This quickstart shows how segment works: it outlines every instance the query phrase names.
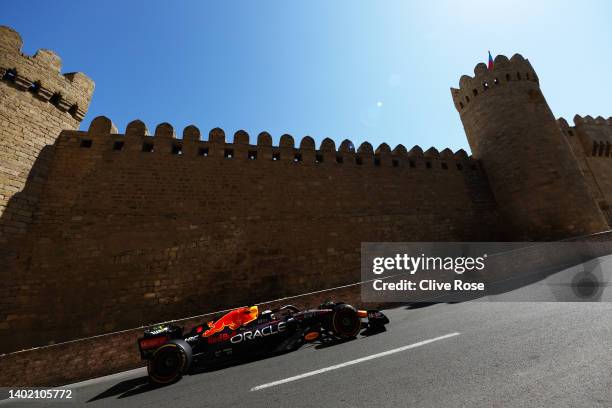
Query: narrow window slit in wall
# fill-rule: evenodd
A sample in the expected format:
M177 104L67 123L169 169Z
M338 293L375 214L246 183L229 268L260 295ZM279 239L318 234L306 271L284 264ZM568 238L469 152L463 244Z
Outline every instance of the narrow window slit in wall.
M374 165L378 167L379 165L380 167L381 163L380 158L376 158L375 156L374 161Z
M53 105L57 106L60 102L62 98L60 93L54 93L49 100L49 102Z
M142 148L142 152L147 152L149 153L154 151L154 144L152 143L143 143Z
M200 156L207 157L209 154L209 149L207 148L199 148L198 151L198 156Z
M358 165L362 165L363 163L363 161L361 157L356 157L356 164Z
M171 153L175 155L182 155L182 146L178 144L173 144L172 147Z
M594 141L593 144L592 152L592 156L596 156L597 155L598 147L598 142Z
M248 157L250 160L254 160L257 159L257 152L256 150L252 150L248 152Z
M432 163L428 161L426 163L426 168L431 169L432 167Z
M414 160L409 160L409 167L412 168L416 168L416 164Z
M296 163L301 162L302 160L302 155L300 154L295 154L294 157L293 161Z
M233 157L234 153L233 149L224 149L224 157L228 159L234 158Z
M322 163L323 161L323 156L321 154L317 154L315 157L315 163Z
M113 144L113 150L118 151L119 151L123 150L124 144L124 142L122 141L115 141Z
M279 161L280 159L280 152L274 152L272 156L272 160L275 161Z
M37 82L32 83L28 90L30 92L33 94L37 94L40 90L41 84L40 86L40 81L35 81ZM77 105L72 105L75 106Z
M393 159L392 162L392 166L395 167L399 167L399 161L397 159Z
M83 148L91 148L92 144L92 140L88 139L82 139L80 143L80 147Z
M448 169L448 165L445 163L441 163L441 165L442 169L446 170Z
M458 163L456 164L457 170L462 171L463 169L463 167L461 163Z
M17 73L16 69L9 69L7 70L6 70L2 78L2 80L9 82L15 82L17 74Z
M339 155L337 155L336 158L336 163L338 164L342 164L343 162L343 156Z

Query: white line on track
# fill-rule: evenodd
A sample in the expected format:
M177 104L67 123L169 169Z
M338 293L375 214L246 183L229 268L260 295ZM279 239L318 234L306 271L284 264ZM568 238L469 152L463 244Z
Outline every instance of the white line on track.
M254 387L249 391L256 391L295 381L334 370L357 364L374 359L387 356L393 354L411 349L459 335L461 333L455 332L441 336L404 346L383 352L360 358L339 364L316 370L308 372L295 376L260 385Z

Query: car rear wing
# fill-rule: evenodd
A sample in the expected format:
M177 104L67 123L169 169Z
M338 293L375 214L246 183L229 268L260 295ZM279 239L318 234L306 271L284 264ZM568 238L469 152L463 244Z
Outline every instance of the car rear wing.
M143 337L139 338L137 342L142 359L146 359L150 357L156 349L173 339L178 339L182 338L183 328L172 325L158 325L144 331Z

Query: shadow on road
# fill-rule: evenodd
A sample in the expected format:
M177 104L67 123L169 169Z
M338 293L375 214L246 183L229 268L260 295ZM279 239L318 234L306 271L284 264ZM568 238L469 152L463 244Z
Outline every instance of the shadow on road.
M328 338L324 338L318 342L314 348L318 350L330 347L352 341L355 339L348 339ZM366 328L359 334L363 337L367 337L385 332L386 328L383 326L379 327L373 328Z
M158 386L150 383L147 376L143 376L136 378L123 381L118 383L87 401L87 403L117 396L118 399L124 398L143 393L166 386ZM246 364L260 360L273 357L291 352L291 351L269 355L256 355L246 358L217 364L213 366L204 366L193 370L189 375L196 375L209 372L218 371L228 367ZM331 339L327 338L317 343L306 343L301 348L313 347L316 349L321 349L345 343L355 339ZM366 328L360 334L363 338L381 333L387 330L383 327L382 328L372 329Z
M541 296L542 300L571 301L601 301L604 290L611 285L610 267L606 268L601 266L605 259L595 259L575 267L569 268L556 273L549 271L540 271L518 275L511 278L495 282L490 282L487 292L483 294L468 294L461 297L454 293L413 302L388 305L385 309L403 307L407 310L424 308L441 303L460 303L466 301L475 300L487 296L509 294L511 301L519 300L517 295L513 291L517 289L536 291L527 295L531 299ZM92 402L113 397L124 398L153 390L161 387L150 384L147 377L143 376L118 383L87 401ZM218 371L231 366L235 366L273 357L279 354L257 354L236 360L199 367L193 370L189 375L195 375L207 372ZM352 340L345 340L334 338L324 338L316 342L304 344L301 348L312 347L318 350L339 345ZM378 334L387 330L383 327L376 330L366 328L360 333L361 337L365 337ZM542 296L543 289L548 294L548 298ZM607 260L612 261L612 256Z
M148 391L154 388L148 381L148 377L145 376L141 377L119 382L107 390L99 394L87 401L88 402L92 402L103 399L119 395L118 398L122 398L144 392Z

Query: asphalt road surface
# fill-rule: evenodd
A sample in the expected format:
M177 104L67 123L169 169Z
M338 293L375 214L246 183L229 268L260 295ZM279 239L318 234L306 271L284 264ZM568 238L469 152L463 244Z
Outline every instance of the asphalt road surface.
M75 397L71 403L55 403L0 404L0 406L22 406L157 407L534 407L612 407L612 302L565 302L501 302L473 301L459 304L434 304L417 308L401 307L385 311L391 321L386 332L323 348L310 345L295 352L208 372L186 376L179 382L163 388L151 388L146 385L145 369L140 369L71 385ZM607 286L604 291L610 295L612 287Z

